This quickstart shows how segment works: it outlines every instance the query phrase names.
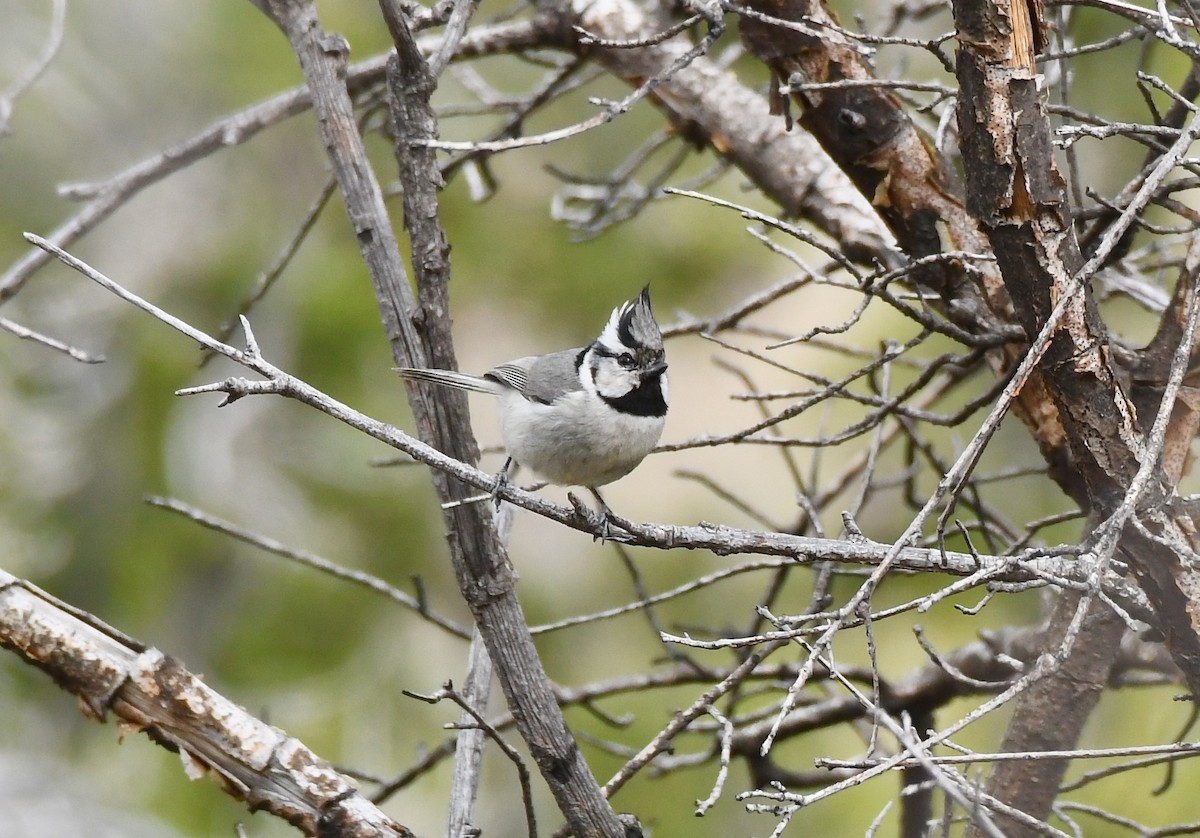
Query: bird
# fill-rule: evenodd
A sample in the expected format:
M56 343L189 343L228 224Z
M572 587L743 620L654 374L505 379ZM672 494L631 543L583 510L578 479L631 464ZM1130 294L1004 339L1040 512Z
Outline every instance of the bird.
M553 485L586 487L598 499L606 520L612 514L596 489L629 474L658 445L668 409L668 369L661 330L653 314L648 284L638 297L616 306L599 336L588 345L504 362L479 376L448 370L405 367L396 370L402 378L497 396L500 401L500 430L507 456L493 492L499 505L499 492L514 462L535 472Z

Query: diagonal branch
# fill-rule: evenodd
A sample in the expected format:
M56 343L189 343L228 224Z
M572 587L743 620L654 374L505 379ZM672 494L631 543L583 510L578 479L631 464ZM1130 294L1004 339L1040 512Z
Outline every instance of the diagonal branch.
M392 2L380 4L397 48L397 59L388 63L393 100L393 122L398 134L398 155L405 188L405 210L419 286L420 307L409 284L379 184L366 153L345 83L348 47L344 39L322 29L312 0L253 0L286 35L305 75L320 132L373 285L394 360L400 366L455 365L448 309L449 245L437 219L436 189L441 180L431 149L418 153L408 144L431 139L436 127L427 99L434 85L404 13ZM452 563L461 594L471 610L521 734L566 820L577 835L622 838L627 831L603 796L556 703L515 591L516 578L486 505L468 502L471 486L440 470L431 475L442 504ZM435 393L412 385L407 390L422 440L459 461L476 462L478 455L464 393L445 389Z
M664 113L678 133L699 139L739 168L757 187L782 207L785 215L807 218L837 241L849 257L867 264L895 262L891 237L842 174L808 135L787 131L782 121L771 117L766 98L705 57L694 58L687 66L668 72L690 48L690 42L678 37L631 48L630 42L639 43L672 27L666 14L628 0L554 0L539 4L539 14L549 21L547 29L563 33L562 44L592 59L617 78L637 87L646 79L668 77L656 87L650 101Z
M24 580L0 570L0 644L51 676L64 688L78 697L83 714L102 722L110 711L122 720L123 726L142 731L157 744L179 753L189 777L196 778L212 771L226 792L255 810L262 809L293 824L307 835L346 838L412 838L413 833L384 814L358 792L352 782L293 737L257 719L212 689L175 659L136 642L85 613L70 608Z
M999 582L1055 585L1085 591L1100 585L1100 590L1138 619L1152 618L1149 605L1140 591L1111 570L1100 571L1090 562L1060 558L1062 551L1027 551L1019 555L995 556L876 542L862 536L843 540L801 536L707 524L692 526L634 522L612 516L619 529L606 531L596 516L582 516L577 510L557 505L510 482L496 489L494 475L453 458L390 425L368 417L264 360L244 317L248 348L240 350L221 342L141 298L81 261L32 233L25 237L128 303L165 322L206 349L226 357L265 377L266 381L232 377L222 381L178 391L178 395L225 393L224 405L248 395L271 394L295 399L332 417L477 490L494 491L507 502L596 538L603 534L611 540L633 545L667 549L705 550L723 556L739 554L782 556L806 563L834 562L875 568L887 561L898 570L942 573L964 577L975 585ZM457 506L478 506L478 503L462 503Z

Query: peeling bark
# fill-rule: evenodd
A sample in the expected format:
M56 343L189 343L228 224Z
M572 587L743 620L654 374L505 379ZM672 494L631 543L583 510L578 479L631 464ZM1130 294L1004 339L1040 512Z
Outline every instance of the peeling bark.
M1038 9L1022 4L962 2L953 6L961 43L956 67L961 89L958 113L969 207L989 237L1018 318L1031 338L1044 328L1065 296L1071 294L1041 360L1041 371L1062 419L1073 461L1084 483L1084 504L1103 539L1105 519L1119 511L1140 472L1153 465L1147 487L1137 499L1132 521L1123 527L1118 547L1152 600L1173 657L1195 693L1200 685L1200 622L1198 615L1200 570L1194 551L1194 527L1173 494L1196 426L1188 396L1179 400L1160 462L1151 464L1145 445L1146 432L1155 415L1171 358L1182 336L1183 316L1195 275L1195 264L1184 269L1175 298L1151 347L1146 375L1158 384L1131 388L1128 372L1119 366L1089 284L1077 286L1076 278L1095 266L1085 261L1071 224L1065 183L1054 163L1050 131L1036 79L1035 51L1041 42ZM1010 751L1050 749L1073 743L1107 678L1123 628L1116 616L1084 600L1080 606L1091 609L1082 630L1057 670L1022 695L1003 747ZM990 778L988 792L1042 821L1048 816L1066 766L1062 761L1000 764ZM1066 597L1058 603L1046 650L1057 650L1076 607L1076 597ZM1001 818L1006 835L1034 835L1032 828ZM985 834L976 825L969 835Z
M143 732L162 747L178 752L189 777L213 776L231 796L247 802L251 810L264 810L291 823L307 835L331 838L412 838L413 833L385 815L359 793L352 782L294 738L258 720L208 686L180 662L68 607L26 582L0 570L0 644L49 675L63 688L78 697L83 714L101 722L111 713L121 720L123 730Z
M777 82L791 85L793 103L802 110L800 121L851 179L889 226L905 253L914 259L949 249L988 255L992 248L952 173L952 167L915 126L897 97L882 86L863 85L844 88L811 88L845 80L869 82L875 75L852 42L840 35L837 20L819 0L753 0L747 5L766 19L744 17L740 27L746 47L768 65ZM953 259L913 272L914 283L933 291L946 317L977 334L988 334L1010 324L1013 307L998 268L987 261L967 266ZM1029 429L1058 486L1079 503L1085 498L1072 462L1058 410L1037 373L1021 391L1013 410ZM998 375L1006 375L1024 356L1024 346L1010 343L989 354L989 361ZM787 100L777 94L774 100L777 111L786 112ZM792 22L797 28L782 26L778 21Z
M1190 258L1174 300L1143 363L1122 366L1088 285L1074 291L1075 279L1088 267L1072 227L1065 182L1054 163L1052 140L1037 81L1036 52L1045 45L1041 3L957 3L960 144L967 183L966 197L961 199L944 162L907 117L898 99L883 87L868 85L874 72L840 31L836 19L816 0L760 0L749 5L760 17L742 19L743 40L770 68L801 112L800 125L812 133L884 218L909 256L918 257L954 248L996 255L995 269L972 274L951 262L913 276L917 284L936 291L947 316L978 334L1014 317L1032 341L1067 294L1064 312L1016 409L1034 436L1056 482L1100 523L1119 510L1139 474L1156 465L1136 502L1137 515L1121 532L1120 551L1152 598L1175 661L1184 670L1193 692L1200 687L1200 566L1193 551L1194 523L1173 493L1197 425L1198 392L1186 386L1180 393L1159 464L1146 463L1145 436L1160 403L1167 372L1189 307L1198 258ZM1119 627L1095 614L1091 626L1063 663L1061 677L1103 684ZM1011 345L990 357L998 373L1011 368L1026 351ZM1067 597L1059 606L1056 623L1075 613L1076 601ZM1081 695L1070 710L1075 730L1086 716ZM1039 739L1033 727L1012 732L1026 746ZM1046 717L1066 741L1072 728ZM790 100L775 96L776 111L786 112Z
M1068 217L1064 183L1050 155L1050 130L1031 71L1032 55L1017 61L1008 16L997 6L967 3L954 6L960 29L959 76L963 91L959 107L959 122L969 193L968 204L987 232L1020 320L1030 334L1039 331L1085 264ZM1143 463L1145 428L1123 386L1105 327L1086 283L1070 300L1040 364L1068 434L1074 462L1084 481L1088 506L1102 519L1115 512ZM1186 537L1191 523L1169 508L1174 480L1159 466L1140 502L1147 533L1127 529L1125 535L1139 546L1125 545L1125 551L1136 574L1157 592L1156 607L1180 664L1194 689L1200 685L1200 640L1185 603L1187 590L1200 590L1200 576Z

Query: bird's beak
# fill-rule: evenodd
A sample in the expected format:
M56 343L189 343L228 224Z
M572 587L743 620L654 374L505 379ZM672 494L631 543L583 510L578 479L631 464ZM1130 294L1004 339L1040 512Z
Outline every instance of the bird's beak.
M667 371L669 365L664 361L659 361L643 371L642 380L652 380L660 376Z

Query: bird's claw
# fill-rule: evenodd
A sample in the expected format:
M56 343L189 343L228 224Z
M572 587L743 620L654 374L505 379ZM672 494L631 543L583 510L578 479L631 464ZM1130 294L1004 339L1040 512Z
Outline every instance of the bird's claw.
M496 475L495 483L490 493L495 506L496 511L500 510L503 500L501 493L509 484L509 479L506 472L502 471Z
M595 514L598 521L598 533L593 534L593 541L598 540L603 544L608 540L613 539L613 531L610 512L606 507Z
M576 514L587 523L592 532L594 541L599 539L602 543L614 539L618 525L613 514L601 497L593 490L599 504L599 510L594 510L581 500L574 493L568 492L568 500Z
M592 531L593 540L606 538L608 533L606 523L602 515L598 514L572 492L567 492L567 499L577 517L587 525L588 529Z
M491 495L494 502L496 511L499 511L503 501L500 493L508 486L510 481L508 473L513 461L511 457L509 457L500 471L496 474L495 481L491 491Z

